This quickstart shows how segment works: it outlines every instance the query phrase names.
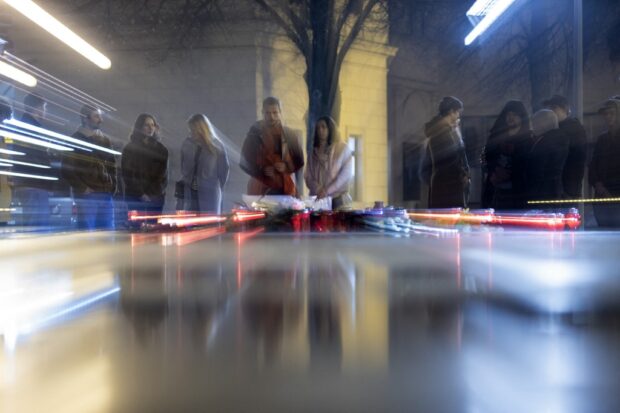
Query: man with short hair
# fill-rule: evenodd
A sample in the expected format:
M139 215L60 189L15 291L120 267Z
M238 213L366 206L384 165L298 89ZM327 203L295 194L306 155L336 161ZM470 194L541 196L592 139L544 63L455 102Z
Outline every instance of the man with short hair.
M95 149L89 152L77 148L73 153L67 155L63 162L63 174L65 178L70 183L78 210L78 227L85 229L103 228L110 229L114 228L113 209L112 197L116 190L116 162L114 155ZM80 111L81 121L81 126L72 136L77 139L111 149L110 139L101 132L101 125L103 121L102 112L97 108L85 104Z
M13 187L13 200L22 207L21 224L28 226L47 226L50 222L50 209L49 202L50 194L53 189L52 184L48 181L35 178L14 176L10 179ZM47 103L43 98L35 94L31 93L24 97L24 112L20 121L39 127L43 127L42 121L45 117ZM51 168L51 157L46 149L38 146L33 146L14 141L11 148L25 154L19 160ZM16 165L11 168L13 172L25 174L53 176L54 172L50 169L43 169L22 165Z
M555 95L544 101L543 105L555 113L559 122L559 128L569 140L569 149L562 175L562 181L564 196L573 199L582 197L582 184L585 172L585 168L587 155L587 138L585 129L578 119L570 116L571 113L568 101L565 97L559 95Z
M272 97L267 97L263 102L262 112L264 120L256 122L250 129L243 144L241 156L240 167L251 176L247 188L247 194L252 195L283 195L298 196L299 192L295 183L295 173L304 166L304 157L301 145L301 137L299 133L283 125L281 119L281 105L279 99Z

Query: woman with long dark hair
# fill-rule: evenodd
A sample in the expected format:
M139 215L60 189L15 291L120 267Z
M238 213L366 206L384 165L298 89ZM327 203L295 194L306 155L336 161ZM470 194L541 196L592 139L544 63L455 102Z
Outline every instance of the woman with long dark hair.
M125 201L127 202L129 210L137 210L149 212L161 212L164 205L167 182L168 152L165 146L161 143L159 135L159 125L155 117L151 114L143 113L138 116L135 122L133 130L130 136L130 141L125 147L122 154L121 167L124 184Z
M513 100L507 102L491 129L484 151L484 162L486 173L482 198L482 206L486 208L507 209L514 209L522 207L525 190L525 159L532 143L532 131L528 112L521 101Z
M216 137L211 124L207 117L202 114L195 114L187 121L190 134L183 143L181 153L181 162L182 178L185 190L182 209L203 212L220 213L222 208L222 190L227 181L229 172L229 163L226 151L223 144Z
M325 116L318 119L315 125L313 141L314 145L312 153L308 155L307 167L305 173L305 180L311 195L316 195L318 199L330 196L332 200L332 209L336 210L350 205L352 201L349 191L349 186L353 176L353 156L351 151L345 143L341 141L335 121L330 116Z

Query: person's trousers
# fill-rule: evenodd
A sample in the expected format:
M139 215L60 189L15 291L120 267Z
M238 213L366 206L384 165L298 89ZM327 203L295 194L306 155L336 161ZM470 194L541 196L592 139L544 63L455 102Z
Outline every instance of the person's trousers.
M114 229L114 208L111 194L107 193L91 193L85 194L75 199L78 212L78 228L91 230L94 229Z

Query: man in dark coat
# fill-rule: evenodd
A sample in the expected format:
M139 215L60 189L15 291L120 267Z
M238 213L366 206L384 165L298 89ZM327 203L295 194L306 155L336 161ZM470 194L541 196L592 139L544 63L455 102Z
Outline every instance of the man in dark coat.
M466 207L470 180L469 173L469 167L466 155L464 143L459 132L458 126L463 106L462 102L456 98L450 96L443 98L439 106L439 114L425 125L425 133L428 139L428 150L431 158L432 172L430 182L429 208L445 208Z
M596 197L605 198L620 196L620 100L610 99L600 108L599 112L605 119L608 129L605 133L601 134L597 139L589 168L589 182L594 188ZM620 207L618 203L596 203L594 207L595 216L599 226L604 227L620 227Z
M161 212L165 201L165 191L167 184L168 156L168 149L160 142L158 134L159 126L154 116L147 114L140 114L136 120L133 131L130 137L130 141L123 150L121 168L124 185L124 194L129 210L137 210L149 212Z
M535 113L532 117L532 124L534 139L527 161L526 174L529 200L556 200L561 198L563 194L562 175L569 148L569 142L564 133L559 129L557 117L552 110L543 109Z
M78 211L78 227L85 229L107 228L111 230L114 226L114 220L112 195L116 192L116 160L113 154L97 149L88 152L78 149L73 153L68 154L63 161L63 176L70 183ZM80 111L81 119L81 127L71 136L86 142L110 149L111 145L110 139L103 134L100 128L103 121L101 110L85 104Z
M248 195L283 195L298 196L299 192L295 183L295 173L304 166L304 157L299 133L283 125L281 121L281 106L279 100L273 97L268 97L263 102L263 120L255 123L250 129L245 139L241 154L240 167L251 177L248 183L247 191Z
M11 178L13 189L13 199L22 206L22 225L29 225L44 226L49 225L50 215L49 197L53 187L50 181L33 178L16 176ZM38 127L43 128L42 121L45 117L47 102L36 94L28 94L24 99L24 113L20 121ZM14 143L11 149L24 153L23 160L33 164L41 165L51 168L51 157L45 148L18 143ZM17 165L12 168L12 172L35 175L41 175L41 169L27 166ZM54 172L50 169L46 169L44 176L53 176Z
M587 153L587 138L585 129L578 119L570 116L570 108L566 98L559 95L555 95L542 103L543 105L555 113L559 122L559 128L565 135L569 142L569 147L567 156L562 175L563 190L564 192L563 196L574 199L582 197L582 184L585 172Z

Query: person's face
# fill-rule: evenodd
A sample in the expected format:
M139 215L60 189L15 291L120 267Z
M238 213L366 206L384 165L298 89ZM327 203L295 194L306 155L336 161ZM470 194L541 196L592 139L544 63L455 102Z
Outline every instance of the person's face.
M152 137L155 133L157 129L156 123L155 122L153 118L147 117L144 122L142 126L141 131L145 136Z
M615 127L617 120L618 116L617 112L615 108L607 108L602 114L608 127L611 128Z
M448 118L449 124L454 128L458 127L460 120L462 112L462 110L453 110L449 113Z
M103 121L103 117L101 111L97 110L98 111L93 111L89 116L87 120L88 120L88 126L92 129L100 129L101 125Z
M47 107L47 103L43 103L43 105L39 107L34 108L32 115L38 121L40 121L45 118Z
M520 129L522 125L522 119L517 113L510 111L506 114L506 123L509 129Z
M272 126L279 124L281 119L281 113L280 109L278 105L267 105L263 110L263 117L265 122Z
M568 116L568 110L564 108L560 107L553 107L552 109L556 115L558 119L559 122L561 122L567 118Z
M320 120L317 124L316 128L317 130L317 138L319 139L319 143L322 144L327 144L329 135L329 129L327 124L324 120Z

